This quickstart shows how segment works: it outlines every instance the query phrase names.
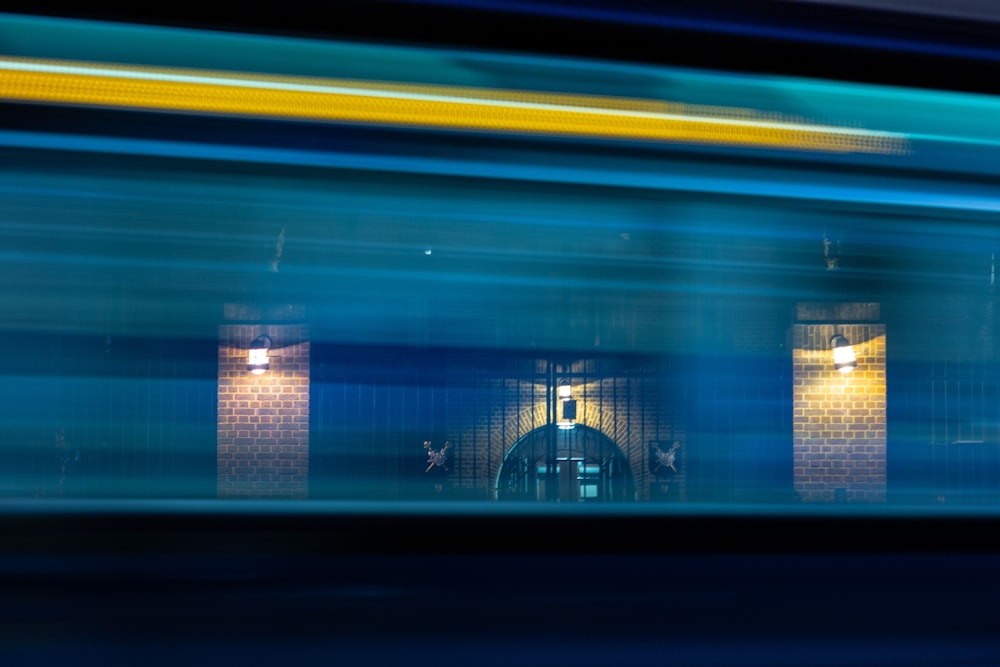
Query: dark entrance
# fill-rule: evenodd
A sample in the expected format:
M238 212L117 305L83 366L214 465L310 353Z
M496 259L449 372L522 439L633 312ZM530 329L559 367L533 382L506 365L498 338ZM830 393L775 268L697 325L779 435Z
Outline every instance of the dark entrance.
M635 497L635 482L628 460L614 442L598 430L580 424L566 430L553 424L535 429L521 438L506 455L497 479L497 497L501 500L535 500L555 502L572 502L632 501Z

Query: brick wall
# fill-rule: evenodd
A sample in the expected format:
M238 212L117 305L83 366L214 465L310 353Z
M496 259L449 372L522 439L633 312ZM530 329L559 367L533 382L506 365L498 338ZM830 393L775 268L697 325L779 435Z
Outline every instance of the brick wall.
M654 364L619 368L617 362L604 359L579 361L557 370L572 378L573 397L577 402L577 423L597 429L615 443L630 462L639 500L649 499L652 485L658 482L648 473L650 441L687 444L679 396L669 392L663 387L666 370ZM547 424L545 374L546 362L540 359L519 361L520 367L511 366L508 377L483 377L481 381L457 394L449 407L449 439L455 447L453 454L456 466L452 478L455 485L472 497L495 498L495 483L506 453L525 435ZM672 481L680 491L675 498L684 499L685 456L678 456L679 471Z
M875 322L878 318L878 304L800 304L797 310L797 322L792 329L793 369L793 400L794 488L805 502L882 502L886 500L886 335L884 325ZM830 338L836 334L844 335L852 344L857 358L857 368L847 375L834 369Z
M263 324L242 322L220 325L219 332L217 474L217 492L219 497L305 498L308 494L309 454L310 345L305 324ZM261 334L267 334L273 342L269 355L271 368L260 376L247 372L247 352L252 341Z

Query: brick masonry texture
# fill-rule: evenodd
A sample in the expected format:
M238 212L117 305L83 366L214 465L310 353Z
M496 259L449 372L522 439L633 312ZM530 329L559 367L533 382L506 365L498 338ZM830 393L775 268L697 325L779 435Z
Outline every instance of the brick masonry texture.
M886 336L884 324L793 324L793 397L794 479L795 489L804 502L884 502L886 498ZM853 345L857 358L857 367L852 373L842 374L834 368L830 340L834 334L844 335ZM840 308L827 307L826 314L842 314L857 323L860 308L851 308L852 304L839 304Z
M227 498L304 498L308 496L309 466L310 347L305 325L226 324L219 327L217 478L217 496ZM261 375L254 375L247 371L247 351L252 341L261 334L269 335L274 343L270 352L270 370Z
M575 362L564 370L573 376L573 396L577 403L577 423L592 427L607 436L630 462L638 500L649 500L651 486L656 481L649 475L648 442L653 441L668 443L677 442L683 449L686 445L686 435L679 416L683 413L682 397L668 394L662 388L664 369L654 365L628 369L609 368L600 359ZM452 481L472 498L495 498L495 483L506 453L522 438L547 423L546 384L526 380L523 374L527 369L513 369L510 377L484 378L479 386L467 389L451 403L449 439L454 445L455 470ZM679 456L679 470L673 482L680 490L677 499L684 499L685 477L685 456ZM541 375L546 367L543 360L535 360L535 373Z

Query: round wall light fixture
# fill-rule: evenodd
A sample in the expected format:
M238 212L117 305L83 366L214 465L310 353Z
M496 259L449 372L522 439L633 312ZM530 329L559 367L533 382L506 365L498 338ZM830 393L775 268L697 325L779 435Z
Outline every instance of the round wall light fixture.
M272 341L270 337L266 335L259 335L251 344L249 349L247 370L256 375L260 375L269 369L269 356L268 352L272 345Z
M830 341L830 345L833 351L834 363L834 368L844 374L850 373L857 365L856 356L852 346L848 339L840 334L835 334Z

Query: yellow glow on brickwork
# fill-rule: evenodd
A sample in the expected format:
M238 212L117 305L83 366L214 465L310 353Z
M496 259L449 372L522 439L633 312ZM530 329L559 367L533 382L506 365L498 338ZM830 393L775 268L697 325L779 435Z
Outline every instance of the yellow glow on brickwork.
M247 349L261 328L255 324L228 324L219 326L217 405L217 494L222 497L273 498L308 498L309 465L310 349L304 326L292 325L268 325L269 335L286 342L271 351L271 369L260 376L247 371Z
M691 106L654 100L335 79L321 79L196 70L136 67L98 63L0 58L0 99L34 102L196 113L221 114L353 123L384 124L472 131L529 133L644 141L700 143L831 152L905 153L907 140L900 134L808 123L797 119L736 108Z
M883 325L837 325L854 344L858 367L851 374L843 374L834 368L828 344L835 325L795 325L795 346L793 350L793 472L796 490L805 502L828 502L836 500L839 492L847 502L883 502L886 498L886 338Z

